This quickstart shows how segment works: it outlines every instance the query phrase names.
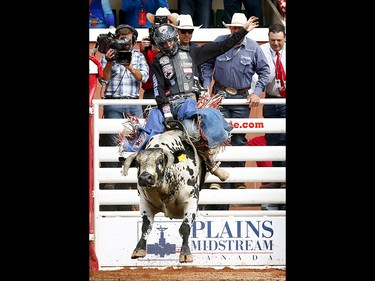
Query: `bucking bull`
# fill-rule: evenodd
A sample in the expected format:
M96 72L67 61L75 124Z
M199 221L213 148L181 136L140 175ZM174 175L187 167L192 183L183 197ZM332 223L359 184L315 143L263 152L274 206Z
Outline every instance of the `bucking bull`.
M147 144L144 149L134 153L127 157L124 162L122 172L125 177L128 173L128 169L132 166L136 166L138 180L137 187L140 198L140 212L143 220L142 227L142 234L131 256L134 259L147 256L147 239L151 232L154 220L154 216L159 212L163 212L165 216L174 219L183 219L179 232L182 238L182 244L179 258L179 262L184 263L193 261L193 257L189 246L189 239L191 228L196 218L198 209L199 193L205 180L206 174L206 167L200 157L199 157L195 148L185 137L184 131L179 130L170 130L152 137Z

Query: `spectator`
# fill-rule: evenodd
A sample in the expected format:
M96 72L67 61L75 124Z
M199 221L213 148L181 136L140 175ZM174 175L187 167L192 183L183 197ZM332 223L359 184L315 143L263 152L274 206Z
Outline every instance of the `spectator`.
M276 68L275 66L277 57L276 52L280 52L280 59L286 73L286 35L285 26L278 23L276 23L269 26L269 30L268 34L269 42L261 45L261 47L270 65L270 75L265 90L266 93L265 98L283 98L282 95L286 95L286 75L284 83L285 88L281 88L281 82L276 79ZM263 104L263 118L286 118L286 104ZM265 135L268 146L286 146L286 133L266 133ZM268 210L274 210L285 209L285 204L263 204L261 209ZM259 188L286 188L286 183L271 183L267 185L263 185ZM272 161L272 167L286 167L286 161ZM253 83L255 83L257 79L255 75Z
M210 28L211 26L212 8L212 0L178 0L179 15L180 14L188 14L193 18L195 23L204 27L205 28Z
M176 27L178 32L179 40L180 44L183 46L198 46L198 44L194 42L191 42L194 30L199 28L203 25L197 26L193 26L193 21L191 15L187 14L180 14L177 19L177 25Z
M137 41L138 32L131 25L120 25L116 28L115 33L116 39L121 40L130 40L131 45L123 47L131 51L131 59L130 63L121 64L114 60L114 49L109 49L101 58L101 64L103 68L103 80L106 81L106 87L102 98L109 99L138 99L140 90L140 82L146 82L149 76L149 67L143 54L133 48ZM129 114L138 118L143 118L142 107L138 105L105 105L103 108L103 118L120 119L127 117ZM117 146L119 143L117 139L118 134L102 134L100 137L100 146ZM100 165L103 167L121 167L120 162L105 162ZM105 186L106 189L113 189L116 184L110 183Z
M148 12L149 13L155 14L158 8L163 7L169 9L169 5L167 0L131 0L133 1L126 0L122 0L122 7L119 12L119 16L121 19L121 23L125 23L130 25L136 28L150 27L152 24L146 16ZM121 18L120 16L121 13Z
M89 0L89 28L114 28L115 26L115 18L112 9L111 4L109 0Z
M159 50L152 38L154 33L154 29L161 23L157 21L165 21L162 17L166 17L168 23L176 25L177 21L178 14L174 13L171 14L169 10L163 7L158 9L155 14L155 15L151 13L147 13L147 18L152 25L149 28L149 36L142 38L140 46L140 51L145 57L148 65L150 66L154 58L159 52ZM143 95L143 99L154 99L154 92L151 77L150 75L146 83L142 83L142 88L144 91ZM145 114L148 106L143 104L142 109Z
M242 5L243 3L246 13L246 17L254 16L258 17L259 21L259 27L263 27L264 24L263 19L263 1L261 0L223 0L224 8L223 22L229 22L231 19L234 13L238 13L241 12Z
M224 143L228 141L229 133L233 128L226 121L218 110L213 108L196 109L197 91L196 93L197 86L194 82L198 81L193 77L198 75L197 66L219 55L232 47L246 35L251 30L257 26L256 17L251 17L240 30L220 43L208 43L201 46L186 48L178 44L178 34L176 30L172 25L164 24L157 28L155 31L154 39L161 52L155 58L151 66L151 70L155 96L158 108L163 114L164 123L167 130L173 129L179 126L176 120L180 120L185 126L191 139L194 143L207 166L208 170L222 181L228 180L229 174L225 170L219 167L220 162L215 162L210 153L211 149L215 149ZM201 125L199 129L196 121L199 115ZM201 139L201 133L205 138Z
M200 46L196 43L191 41L192 39L193 34L194 30L199 28L202 26L193 26L193 21L190 15L180 15L177 19L178 24L176 27L178 31L179 41L179 43L183 46ZM201 66L196 66L198 67L199 81L202 86L203 82L201 71Z
M247 99L248 105L229 105L221 106L220 110L225 118L249 118L250 112L250 108L258 106L260 101L260 97L268 80L269 72L270 72L267 60L257 42L247 37L246 37L225 53L213 59L202 65L203 87L210 87L213 78L214 82L212 93L214 94L220 91L225 91L225 99ZM225 27L229 28L231 34L218 36L213 42L221 42L243 27L247 20L243 13L235 13L232 18L231 24L227 24L223 23ZM246 133L232 134L230 142L232 146L242 146L247 145ZM223 188L229 189L232 188L246 188L245 183L228 183L222 184L212 183L210 187L214 189ZM222 167L245 167L246 161L235 161L222 163ZM258 80L254 92L250 94L249 91L254 73L258 73ZM217 206L211 205L212 209Z

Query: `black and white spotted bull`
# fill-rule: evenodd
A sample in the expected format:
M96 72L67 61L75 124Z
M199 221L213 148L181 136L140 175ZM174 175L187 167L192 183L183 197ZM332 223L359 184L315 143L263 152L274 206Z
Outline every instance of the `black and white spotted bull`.
M146 246L148 237L151 231L154 220L154 216L159 212L163 212L165 216L174 219L183 219L179 232L182 238L182 245L179 260L182 263L194 261L189 246L189 239L191 228L196 218L198 209L199 193L204 182L206 174L206 168L204 163L198 155L194 147L187 142L182 131L178 130L170 130L158 135L153 136L146 145L144 149L130 155L125 161L123 165L123 175L127 175L129 167L132 165L136 167L138 180L137 186L140 198L140 212L143 220L142 227L142 235L133 252L131 258L134 259L146 256L147 252Z

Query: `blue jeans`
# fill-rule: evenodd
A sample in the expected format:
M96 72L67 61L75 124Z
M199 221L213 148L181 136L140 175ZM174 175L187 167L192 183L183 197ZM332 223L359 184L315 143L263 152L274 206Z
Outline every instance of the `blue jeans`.
M192 102L189 98L189 100L184 98L180 98L175 100L171 101L172 108L172 112L173 116L176 120L180 120L181 122L185 127L190 137L194 139L199 139L200 137L200 133L195 119L187 119L183 118L182 113L180 110L184 105L186 101L191 101L192 103L192 108L195 109L196 105L195 107L196 101Z
M134 105L107 105L103 107L103 118L110 119L122 119L126 118L128 113L138 118L143 118L142 106ZM119 134L100 134L100 146L118 146L118 140ZM102 162L100 167L121 167L121 162Z
M207 147L212 148L217 146L228 140L229 136L229 132L233 129L233 126L229 125L223 117L222 113L218 109L210 108L196 109L196 101L190 97L188 98L180 98L171 102L172 106L172 114L174 118L182 121L185 126L187 130L189 135L195 139L200 139L200 131L201 129L207 141ZM196 122L197 118L199 115L201 118L201 126L199 130Z
M224 6L224 11L223 20L226 24L231 22L233 14L236 13L241 12L242 2L246 11L246 17L249 18L250 16L254 16L258 17L259 21L259 27L263 27L263 15L262 4L263 6L262 0L223 0Z
M191 16L194 21L194 25L198 26L202 24L204 29L205 28L210 28L211 20L212 0L178 0L179 15L180 14L187 14L191 15ZM198 4L199 1L199 6Z

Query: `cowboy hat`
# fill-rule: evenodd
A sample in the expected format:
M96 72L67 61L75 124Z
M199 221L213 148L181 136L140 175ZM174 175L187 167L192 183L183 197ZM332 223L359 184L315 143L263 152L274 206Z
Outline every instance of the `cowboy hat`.
M177 19L178 15L177 13L173 13L171 14L169 10L165 7L161 7L156 11L155 15L151 13L147 13L146 16L149 22L151 22L153 25L154 23L155 16L167 16L168 20L173 24L177 24Z
M193 26L193 21L191 15L187 14L182 14L178 16L177 20L177 24L175 27L178 29L183 29L187 30L192 29L197 29L201 27L203 25L197 26Z
M232 19L231 24L227 24L223 22L225 21L222 22L225 27L227 28L235 26L236 27L242 27L246 24L247 20L245 14L241 13L234 13L232 17Z

